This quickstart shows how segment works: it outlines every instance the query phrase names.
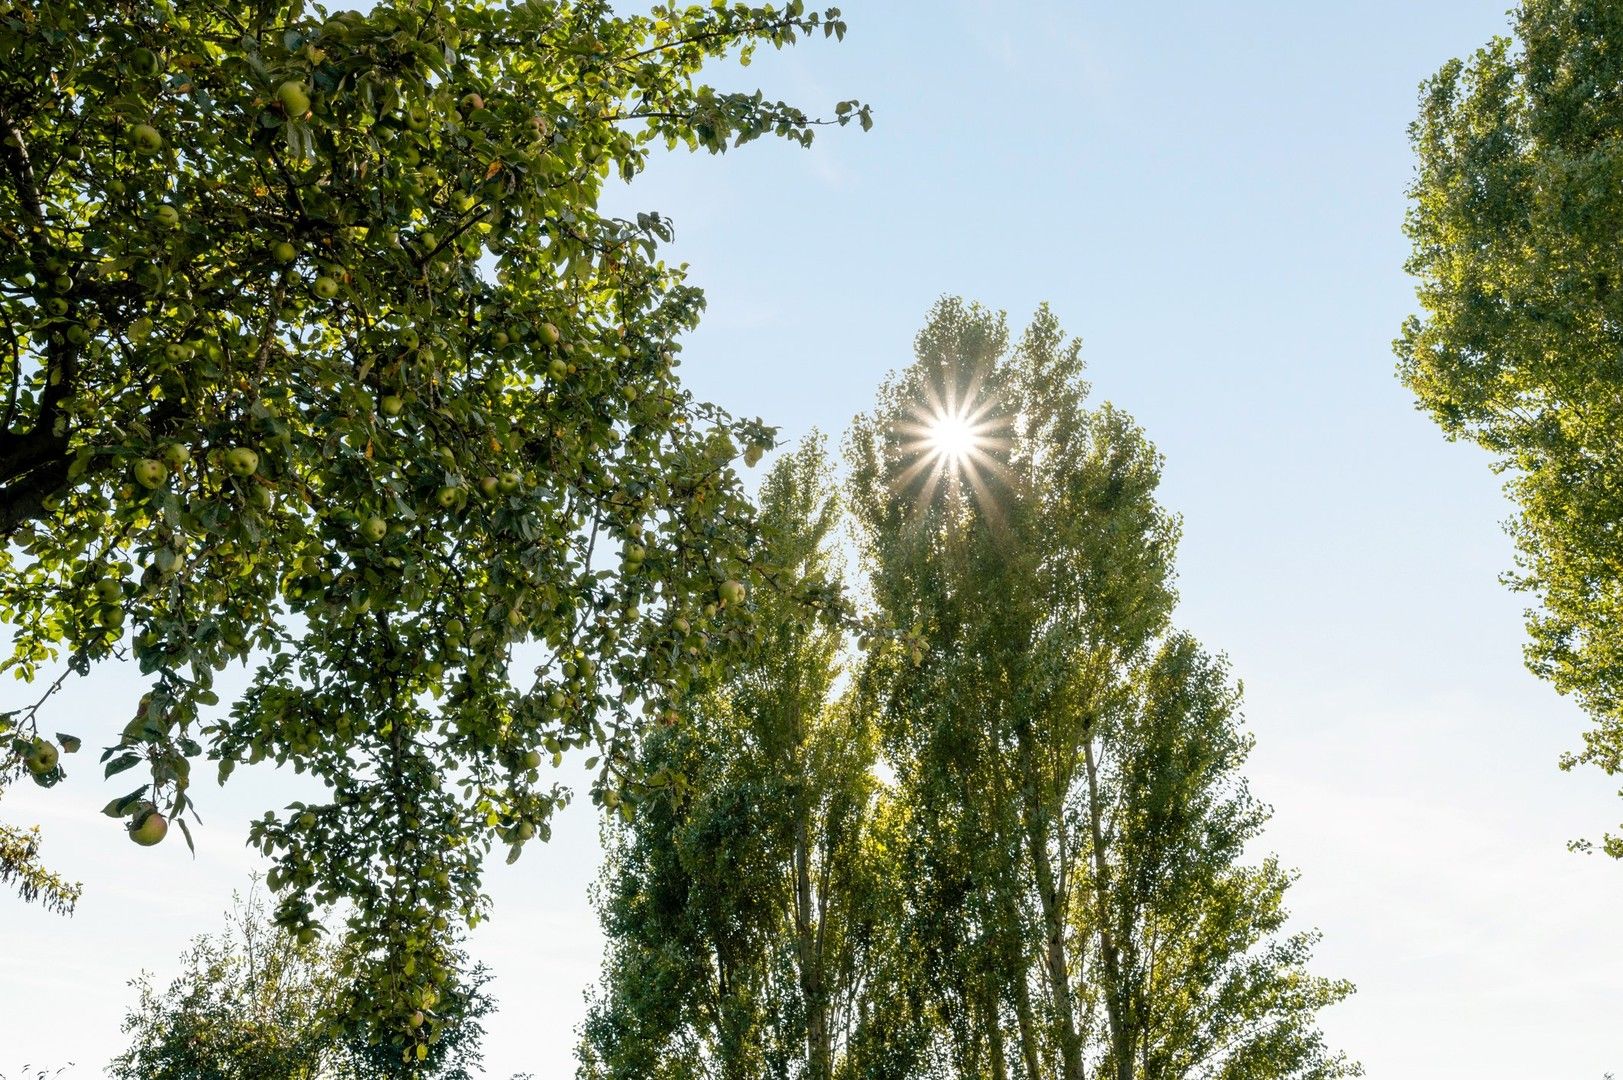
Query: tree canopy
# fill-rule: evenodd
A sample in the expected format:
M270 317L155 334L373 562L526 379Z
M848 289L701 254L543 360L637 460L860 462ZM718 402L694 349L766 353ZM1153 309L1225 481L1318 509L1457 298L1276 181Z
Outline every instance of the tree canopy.
M123 1028L130 1045L109 1064L108 1074L116 1080L370 1080L401 1075L406 1070L388 1046L336 1034L332 1014L345 978L339 950L327 942L303 942L271 920L257 885L246 896L236 895L222 932L197 936L183 958L181 972L161 991L146 972L130 981L138 999L126 1012ZM483 969L474 969L450 987L451 1004L443 1011L451 1020L417 1069L422 1076L453 1080L469 1080L479 1074L482 1019L493 1010Z
M1249 747L1229 666L1170 625L1172 563L1179 523L1155 501L1161 459L1120 409L1087 405L1079 349L1045 308L1015 342L1000 315L951 298L937 305L916 342L917 360L889 381L849 438L848 500L876 627L856 655L789 605L761 602L757 647L726 681L691 702L693 721L646 745L651 760L682 778L614 834L599 899L609 945L603 983L583 1032L583 1078L801 1077L807 1080L963 1077L1147 1080L1164 1076L1325 1080L1361 1071L1326 1045L1315 1016L1353 988L1308 970L1316 933L1287 928L1284 896L1293 876L1270 858L1244 861L1269 817L1241 775ZM834 509L812 446L776 463L762 491L762 521L781 519L776 559L818 577L826 572L816 552Z
M1282 901L1291 876L1272 862L1242 862L1269 817L1240 774L1250 746L1227 665L1171 624L1177 520L1155 500L1162 460L1137 424L1111 404L1088 405L1080 348L1046 307L1013 339L1001 315L951 297L938 303L916 341L916 361L891 379L849 437L851 504L869 587L885 621L912 630L915 646L876 648L866 669L903 834L896 876L906 884L906 949L916 960L925 1061L951 1075L1136 1079L1165 1076L1330 1078L1358 1074L1358 1066L1326 1046L1315 1013L1352 992L1350 984L1313 975L1306 967L1316 935L1285 929Z
M695 325L704 299L659 257L672 226L655 211L617 220L598 209L605 184L634 179L661 146L719 152L766 134L809 144L818 121L792 105L702 82L705 62L845 31L838 12L787 5L655 6L648 15L621 17L597 1L384 0L362 16L287 0L49 0L0 4L0 608L8 639L0 670L44 689L0 714L5 773L51 786L67 777L60 754L76 748L49 707L60 678L112 658L132 661L151 683L102 757L108 775L144 769L141 786L107 805L140 843L158 843L175 822L189 842L194 768L270 762L318 777L331 797L266 814L250 836L269 857L281 924L312 939L327 904L349 902L347 958L366 977L340 1010L360 1033L392 1039L404 1056L426 1055L450 969L449 922L481 917L480 863L490 844L542 838L564 794L546 780L545 766L573 748L595 747L596 798L612 808L639 798L632 748L642 727L749 632L746 598L761 534L732 467L771 443L771 430L691 399L677 377L681 334ZM222 703L214 678L234 660L253 667L251 690ZM868 108L846 100L826 122L870 124Z
M1591 762L1613 775L1623 769L1623 395L1623 255L1616 240L1623 228L1623 56L1623 10L1605 0L1526 0L1514 10L1516 38L1497 38L1465 61L1452 60L1422 87L1419 117L1410 129L1418 164L1407 222L1421 313L1407 320L1397 346L1402 378L1449 437L1469 439L1493 453L1518 512L1510 527L1520 557L1510 583L1538 598L1529 615L1528 665L1564 693L1572 693L1595 721L1581 752L1564 763ZM1606 850L1623 858L1623 837L1607 837Z
M871 1030L861 1014L895 909L891 869L874 842L882 807L872 738L862 708L834 691L842 673L840 634L806 620L797 604L763 594L755 613L761 629L756 643L723 683L690 699L690 719L647 743L647 765L673 777L673 783L630 822L609 831L610 849L597 897L609 943L602 982L583 1030L583 1076L597 1080L786 1076L832 1080L850 1042ZM772 526L767 558L804 579L836 581L830 540L840 513L819 436L777 461L761 486L761 520Z

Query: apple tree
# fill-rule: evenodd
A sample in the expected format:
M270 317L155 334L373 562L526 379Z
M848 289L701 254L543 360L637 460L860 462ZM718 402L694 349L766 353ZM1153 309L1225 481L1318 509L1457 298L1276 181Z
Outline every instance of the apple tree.
M499 840L514 858L566 796L545 775L569 750L590 748L597 801L628 813L644 787L633 766L637 733L750 632L749 590L769 581L753 564L762 536L731 465L771 444L771 430L691 399L678 380L679 337L696 323L704 299L659 257L671 225L654 211L622 221L599 208L606 183L633 180L662 146L719 152L767 134L809 144L816 124L871 123L867 107L842 101L826 122L761 94L720 90L697 78L707 60L844 32L838 11L767 5L663 6L630 18L588 1L384 0L364 15L285 0L0 0L0 618L8 635L0 667L31 690L2 710L5 774L52 786L67 777L52 699L63 679L109 659L136 664L150 689L122 706L103 771L140 776L106 808L142 844L191 830L194 769L271 762L318 778L328 796L265 815L250 837L269 857L280 925L313 940L323 908L344 901L356 993L338 1009L357 1034L395 1044L409 1062L437 1038L436 1001L452 976L451 923L482 918L481 857ZM215 676L234 660L252 665L251 689L222 703ZM832 592L801 592L828 612L840 607Z

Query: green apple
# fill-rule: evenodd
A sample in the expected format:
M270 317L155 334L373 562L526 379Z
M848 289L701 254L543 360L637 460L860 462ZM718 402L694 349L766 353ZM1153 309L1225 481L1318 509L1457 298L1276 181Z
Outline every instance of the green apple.
M524 761L525 767L532 769L538 768L542 760L542 756L539 751L532 749L525 754Z
M149 490L154 490L164 483L168 474L167 468L162 461L151 458L144 458L137 462L134 468L134 477L139 484Z
M478 486L482 494L488 497L495 495L499 488L499 481L497 477L493 476L484 476L479 479Z
M292 263L297 258L297 249L292 243L286 240L281 240L273 244L271 249L273 257L278 261L284 263Z
M723 582L718 589L718 594L723 602L730 604L739 604L745 599L746 589L743 583L735 580L729 580Z
M520 485L522 477L518 472L510 470L502 473L498 479L498 488L503 493L510 494L516 491Z
M396 416L402 411L404 404L403 398L394 394L383 395L380 401L380 409L387 416Z
M150 49L143 47L138 47L130 52L130 67L138 74L149 77L157 74L161 68L158 58Z
M381 517L375 515L366 519L361 526L361 532L363 537L370 542L376 543L384 539L388 531L388 522Z
M430 125L430 114L420 106L412 106L407 109L405 115L406 126L413 131L423 131Z
M399 342L403 348L409 351L417 349L420 341L417 330L407 327L400 330L398 337Z
M319 275L312 284L312 292L318 299L329 300L335 297L339 291L339 285L334 279L326 275Z
M626 546L624 557L625 562L629 565L639 565L644 561L646 554L646 550L644 545L633 543Z
M93 588L98 599L105 603L114 603L123 599L123 585L121 579L114 577L105 577L96 581Z
M499 330L493 333L492 338L492 343L495 348L505 348L510 342L510 337L507 332Z
M141 846L153 846L161 842L167 834L168 827L167 820L153 808L135 816L127 827L132 841Z
M227 470L233 475L239 477L247 477L253 475L258 470L259 458L255 451L246 447L237 447L227 452L224 459Z
M568 373L568 366L566 362L560 358L555 357L550 361L548 371L552 378L560 381L566 377Z
M161 458L170 469L179 470L190 462L190 451L185 445L178 443L171 443L164 446L160 453Z
M763 455L763 449L758 445L752 444L745 449L743 459L747 467L753 467L758 464Z
M288 117L299 118L310 111L310 99L304 86L298 81L291 80L281 84L276 91L276 95Z
M549 704L555 710L561 711L568 706L569 702L568 696L561 690L554 690L549 697Z
M180 220L179 212L172 205L162 204L156 208L153 214L153 220L162 227L172 229L178 227Z
M544 344L551 346L557 345L561 338L561 333L556 325L549 321L543 323L540 328L540 335Z
M481 95L475 92L471 92L463 96L460 103L462 112L468 114L485 109L485 103Z
M74 284L74 280L68 273L60 273L53 279L52 286L55 291L59 293L65 293L70 291Z
M139 153L150 155L155 154L163 147L164 139L155 127L147 124L136 124L131 127L128 137L131 147Z
M60 756L58 748L49 740L35 739L24 759L24 763L29 772L37 776L44 775L55 769Z
M441 508L449 509L455 506L459 500L460 492L456 486L441 486L436 493L436 501Z
M190 357L191 351L186 345L176 342L169 342L164 347L164 356L167 361L172 364L182 363Z

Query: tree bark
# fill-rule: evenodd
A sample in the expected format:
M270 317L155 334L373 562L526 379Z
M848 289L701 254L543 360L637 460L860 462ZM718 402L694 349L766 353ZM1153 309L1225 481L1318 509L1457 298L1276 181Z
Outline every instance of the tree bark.
M1035 1080L1041 1077L1041 1060L1029 989L1024 970L1019 970L1012 988L1020 1033L1022 1053L1028 1077Z
M832 1080L832 1050L823 973L823 958L819 951L813 908L810 830L806 809L802 804L796 824L794 863L796 896L795 907L797 951L800 984L806 1010L807 1080Z
M1118 947L1110 927L1109 892L1109 871L1103 834L1101 797L1099 789L1097 764L1091 734L1084 742L1090 832L1093 852L1095 914L1106 986L1104 996L1117 1080L1133 1080L1133 1035L1127 1013Z
M1060 894L1049 855L1047 824L1051 816L1044 802L1035 773L1029 733L1023 729L1019 734L1022 771L1027 779L1029 799L1025 814L1028 846L1044 921L1045 937L1044 957L1051 987L1052 1006L1060 1021L1060 1040L1065 1080L1085 1080L1081 1043L1066 951L1064 898Z

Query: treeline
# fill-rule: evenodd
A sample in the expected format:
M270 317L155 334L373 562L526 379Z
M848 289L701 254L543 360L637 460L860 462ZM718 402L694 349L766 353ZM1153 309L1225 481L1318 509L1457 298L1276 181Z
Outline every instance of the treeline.
M1171 622L1178 519L1155 501L1161 458L1133 420L1108 404L1088 405L1079 348L1045 308L1015 341L1000 315L958 300L942 300L917 340L916 362L890 380L846 440L847 481L837 486L823 440L813 436L773 466L759 497L774 568L815 579L840 580L841 528L850 524L864 588L880 624L895 628L850 650L841 634L763 588L754 599L759 645L731 677L689 701L683 721L645 740L642 762L662 791L629 822L609 826L609 854L597 897L608 941L605 972L582 1030L580 1075L588 1080L979 1077L1011 1078L1344 1077L1362 1070L1325 1045L1314 1016L1353 988L1307 971L1315 933L1289 930L1284 899L1293 875L1270 858L1246 858L1269 817L1240 772L1252 743L1240 722L1240 691L1225 662Z

